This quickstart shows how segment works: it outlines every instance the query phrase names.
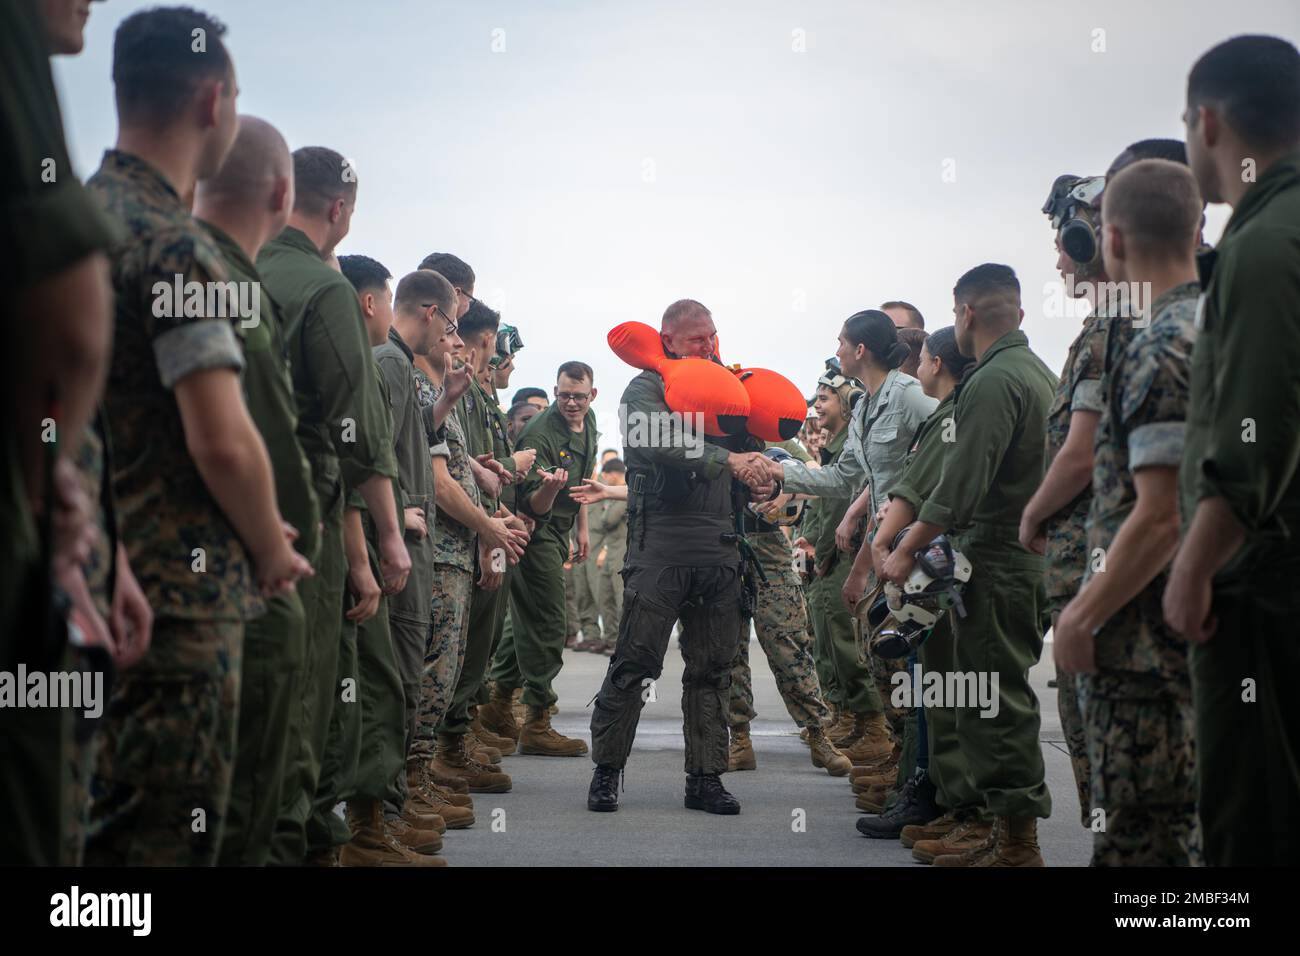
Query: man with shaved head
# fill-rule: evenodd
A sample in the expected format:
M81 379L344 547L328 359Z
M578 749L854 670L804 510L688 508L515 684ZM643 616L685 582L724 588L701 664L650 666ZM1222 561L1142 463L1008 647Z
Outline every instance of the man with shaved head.
M295 433L298 421L280 322L270 299L261 291L261 277L254 262L262 246L285 227L294 199L293 165L289 150L279 131L262 119L241 115L234 144L218 174L197 183L193 213L213 239L234 282L248 286L241 294L258 304L256 319L236 323L246 363L241 383L250 415L265 441L274 473L276 495L282 515L299 533L294 546L310 561L317 556L319 511L309 465ZM299 697L306 646L305 613L299 593L292 591L271 597L266 615L247 623L237 743L230 803L219 860L222 865L265 865L268 860L290 748L301 736Z
M605 813L618 810L618 781L630 753L642 709L661 670L675 621L682 620L680 647L686 665L682 680L685 747L685 807L717 814L739 814L740 802L723 788L720 777L728 768L728 704L732 662L737 654L742 626L741 556L737 540L734 510L742 496L733 478L744 471L747 460L738 437L718 438L690 435L688 420L670 415L660 374L647 370L633 380L622 395L620 411L627 465L629 536L624 568L625 604L613 657L597 697L591 721L593 773L588 795L588 810ZM663 314L660 336L663 353L670 358L714 358L716 332L710 311L698 301L685 299L672 303ZM649 438L636 422L667 422Z

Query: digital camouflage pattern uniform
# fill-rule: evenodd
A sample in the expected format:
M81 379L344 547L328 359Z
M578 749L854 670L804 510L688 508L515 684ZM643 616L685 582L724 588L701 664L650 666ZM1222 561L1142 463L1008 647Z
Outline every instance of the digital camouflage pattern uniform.
M305 612L297 590L267 598L268 613L246 624L236 758L228 814L219 863L229 866L262 866L268 862L291 746L292 712L300 706L302 673L306 652ZM295 435L298 419L279 319L269 295L262 288L258 323L245 329L243 321L235 323L246 361L242 385L250 416L266 444L275 482L277 503L282 517L299 532L293 546L309 560L315 560L318 546L319 505L312 486L310 466ZM261 274L235 240L214 224L200 221L222 254L232 280L261 285Z
M1185 449L1179 475L1183 521L1190 522L1201 499L1220 497L1246 532L1245 543L1213 580L1212 609L1218 627L1212 639L1191 649L1201 821L1206 861L1211 865L1293 865L1300 856L1300 828L1294 824L1300 800L1300 698L1293 689L1300 659L1295 623L1300 617L1300 554L1294 540L1300 524L1300 389L1296 389L1296 369L1300 367L1300 154L1291 153L1264 170L1238 201L1216 250L1199 257L1204 304L1193 354Z
M589 524L591 536L591 561L595 561L603 547L606 553L604 563L597 570L599 615L602 638L609 649L616 643L622 612L623 587L621 575L627 548L627 501L605 499L589 506Z
M727 468L728 449L708 438L701 446L684 440L681 416L669 416L661 376L646 370L631 381L621 398L626 421L669 421L672 432L645 446L624 435L629 492L629 541L624 570L624 612L616 648L597 696L591 721L593 763L621 770L632 747L641 710L651 694L651 684L659 678L675 621L683 622L679 644L685 663L682 684L686 773L691 775L720 774L727 770L729 736L727 714L731 667L737 653L742 619L740 556L735 537L733 481ZM545 413L531 420L530 427L542 419Z
M495 590L485 590L477 585L480 570L478 553L475 549L474 579L467 625L468 630L464 663L455 688L451 704L443 719L441 732L462 736L470 730L470 708L478 703L500 623L509 599L508 585L505 581ZM511 473L514 469L503 416L495 402L476 379L461 399L459 407L464 425L469 455L489 454ZM481 504L486 514L495 515L502 499L489 497L480 489ZM500 555L499 564L508 567L505 557Z
M1077 411L1101 413L1103 409L1102 378L1109 330L1114 323L1128 329L1129 319L1113 320L1106 315L1103 304L1099 302L1094 314L1085 319L1082 329L1070 347L1048 417L1046 436L1048 467L1067 441L1072 414ZM1054 626L1064 605L1078 592L1088 561L1085 526L1092 495L1089 487L1082 490L1071 503L1048 519L1044 527L1046 542L1044 584L1050 620ZM1079 796L1081 821L1085 827L1090 824L1089 773L1085 730L1076 690L1076 676L1057 671L1056 677L1058 688L1058 708Z
M1191 680L1187 665L1187 642L1164 624L1162 602L1168 571L1163 571L1102 626L1095 636L1097 674L1079 674L1079 694L1084 716L1091 780L1091 806L1104 812L1104 829L1094 829L1093 866L1188 866L1201 862L1200 832L1196 806L1196 768ZM1181 461L1189 390L1189 373L1199 286L1193 281L1166 291L1150 305L1150 327L1137 329L1130 343L1109 344L1106 366L1106 400L1096 437L1087 547L1107 551L1138 500L1134 473L1146 467L1177 469ZM1085 581L1105 571L1090 566Z
M388 389L393 417L394 454L397 465L402 508L423 508L428 533L421 539L414 531L403 532L412 565L404 590L388 598L389 629L402 687L405 734L403 752L409 758L415 737L425 654L429 639L435 569L433 536L436 532L436 494L430 458L430 447L444 440L444 429L435 434L431 443L418 394L413 354L398 332L392 328L387 342L374 349L375 361ZM405 803L405 774L400 774L397 783L401 798L392 803ZM390 804L389 810L401 809Z
M937 803L948 809L982 807L982 797L973 787L957 731L957 711L955 707L926 705L924 711L928 757L928 775L935 786ZM888 490L890 498L907 502L915 515L938 484L942 474L947 446L955 436L955 415L956 393L955 388L939 405L918 431L902 475ZM945 613L919 648L918 656L924 673L951 673L956 670L955 645L950 613ZM900 771L899 778L906 779Z
M361 717L360 707L343 703L342 679L355 675L356 626L344 619L347 568L342 529L346 491L377 475L392 479L396 474L388 411L380 402L374 362L356 294L348 280L325 263L318 249L302 231L289 226L260 250L256 263L282 320L299 419L298 438L311 466L323 526L314 576L300 580L297 587L306 615L307 644L301 706L293 716L292 736L301 742L284 786L284 797L272 849L272 863L297 866L306 857L349 842L348 827L333 812L355 772Z
M753 703L752 676L749 660L749 632L752 619L760 646L767 658L781 697L791 717L800 728L821 725L830 715L821 697L808 632L808 617L798 576L793 569L791 544L780 527L769 523L746 509L744 515L745 535L767 580L758 584L757 605L752 617L742 616L738 652L731 669L728 720L731 727L747 724L756 716ZM782 442L768 447L780 447L804 461L811 459L795 442Z
M956 670L977 675L998 675L1000 698L997 716L982 717L977 705L956 709L956 730L973 787L990 813L1004 817L1047 817L1052 803L1044 778L1038 703L1027 676L1042 651L1043 558L1019 546L1019 520L1045 469L1043 436L1057 378L1029 348L1026 335L1016 328L997 339L966 374L954 403L954 441L946 444L941 480L922 506L917 518L952 532L955 546L972 562L972 574L963 597L967 616L948 616L954 632Z
M517 450L536 449L535 469L515 490L517 510L539 521L511 584L511 610L514 656L499 655L491 675L503 693L523 687L522 702L528 706L547 707L557 702L552 683L562 666L565 635L563 565L569 554L569 538L580 507L568 492L590 474L596 458L598 438L594 413L588 409L582 432L571 431L558 406L553 404L530 420L516 442ZM563 467L569 476L547 515L533 513L528 499L542 484L536 469L550 470Z
M490 701L489 675L505 665L497 663L513 657L513 628L510 622L510 595L513 578L517 573L517 566L507 564L504 581L499 592L501 607L494 626L487 665L475 695L474 704L485 705ZM501 448L506 455L497 459L508 468L513 469L513 459L508 457L513 453L514 443L509 434L506 415L492 390L489 394L488 413L493 421L491 429L494 447ZM500 503L513 513L517 513L515 484L502 488Z
M132 567L155 615L151 648L142 660L119 678L109 704L92 792L91 823L85 858L89 865L210 865L216 863L229 799L235 752L244 621L266 611L255 589L250 558L189 457L181 417L171 388L191 373L213 369L243 370L244 358L230 319L155 315L155 283L226 281L222 256L191 216L180 196L156 169L131 154L109 149L88 187L126 230L126 238L112 250L112 279L116 296L113 358L105 394L106 418L117 454L112 479L122 536Z
M430 636L423 666L420 701L413 755L426 762L434 756L437 733L452 702L457 682L464 664L475 561L476 536L474 532L439 508L432 533L435 568L431 605ZM445 441L430 447L431 456L445 458L449 474L476 506L479 502L479 491L470 469L464 432L457 408L444 421ZM417 397L422 408L431 410L442 394L443 387L432 383L422 370L416 367Z

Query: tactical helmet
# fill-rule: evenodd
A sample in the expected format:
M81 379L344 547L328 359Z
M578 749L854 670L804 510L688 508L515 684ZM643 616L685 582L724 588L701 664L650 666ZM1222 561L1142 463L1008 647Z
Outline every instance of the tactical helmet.
M1053 228L1057 230L1062 249L1077 265L1080 278L1090 278L1100 274L1102 267L1100 229L1101 195L1105 185L1105 176L1079 177L1067 174L1057 177L1041 212L1049 216Z
M953 548L947 536L940 534L916 555L916 564L901 588L887 581L867 614L871 629L870 651L883 659L905 657L922 643L947 610L952 607L960 617L966 617L961 595L972 573L971 564L962 553ZM890 549L897 547L909 529L903 529L894 539Z

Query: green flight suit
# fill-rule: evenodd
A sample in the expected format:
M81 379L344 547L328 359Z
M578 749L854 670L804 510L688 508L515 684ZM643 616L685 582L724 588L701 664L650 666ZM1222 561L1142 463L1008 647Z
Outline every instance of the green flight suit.
M809 586L810 611L818 641L829 661L839 695L839 707L852 714L878 714L883 712L883 702L867 664L862 661L854 631L853 617L844 604L841 593L852 567L853 556L836 548L835 531L851 504L849 498L820 498L817 511L816 538L808 539L815 549L814 562L816 576ZM827 442L821 453L825 467L833 467L844 456L848 431L846 427Z
M946 701L944 706L925 705L925 714L929 776L936 788L938 805L949 809L983 806L982 797L973 787L957 731L957 710ZM955 435L955 391L944 398L918 432L903 473L895 484L887 490L889 497L905 500L916 514L941 478L948 441ZM956 669L954 638L949 614L944 614L920 647L918 656L923 672L949 673Z
M957 709L956 730L974 788L991 814L1012 817L1048 817L1052 803L1044 778L1038 703L1027 676L1042 651L1043 559L1018 545L1019 520L1025 505L1040 483L1046 466L1043 436L1057 378L1028 347L1028 339L1018 328L1000 337L968 372L955 401L953 442L948 441L940 481L921 507L918 518L954 533L954 543L972 563L972 575L963 598L967 617L948 615L954 631L957 670L998 678L1000 694L996 716L983 717L976 701Z
M735 512L740 503L739 487L726 468L731 448L753 447L743 438L709 439L687 433L682 416L669 415L661 376L649 370L633 379L620 398L629 486L629 541L624 573L625 607L617 645L594 704L591 723L593 763L616 770L625 766L651 686L659 678L675 622L682 621L679 643L685 666L682 679L682 707L685 743L684 768L688 775L721 774L727 770L729 733L727 717L732 665L736 658L747 601L743 591ZM666 423L667 428L644 428L654 422Z
M6 3L5 29L0 34L0 222L5 253L0 259L0 282L12 304L21 303L28 288L109 247L116 233L112 224L76 178L68 154L37 3ZM50 865L58 862L64 821L83 815L82 801L66 801L71 788L60 777L78 767L79 748L67 729L80 715L50 708L0 708L0 819L7 821L0 839L0 865ZM0 669L14 674L20 662L34 673L63 669L70 654L64 634L47 631L53 591L46 569L46 550L30 507L19 451L27 436L20 436L9 390L0 427L0 571ZM9 322L2 380L7 391L25 379L19 372L36 352L17 320ZM52 446L50 455L75 453L76 438ZM66 836L80 842L75 832Z
M393 420L394 451L402 497L399 504L404 508L423 508L428 532L422 537L409 530L403 534L411 561L411 571L403 591L388 598L388 623L403 692L405 737L403 752L408 758L414 741L426 647L428 643L434 573L434 538L436 511L436 493L430 455L430 442L417 392L412 352L395 328L386 343L374 349L375 360L390 397ZM402 796L393 803L405 803L405 774L399 774L397 784Z
M546 708L557 702L552 683L562 666L565 635L563 565L569 555L569 536L580 507L567 492L591 473L598 452L595 414L588 408L582 432L572 432L557 405L552 405L530 420L516 442L516 450L537 449L535 468L516 491L517 509L539 521L511 584L514 657L499 659L492 675L503 694L522 686L524 704ZM533 511L529 499L542 483L535 469L551 470L563 467L569 475L565 487L558 494L550 511L540 515Z
M297 591L268 598L268 613L246 624L237 747L230 802L220 856L221 866L264 866L268 860L290 754L292 714L299 706L306 647L305 612ZM258 323L246 328L243 320L238 324L246 365L242 382L249 414L265 441L275 481L277 504L284 519L300 532L294 546L311 561L318 547L319 504L312 486L310 467L295 434L298 418L279 320L270 297L262 289ZM261 285L261 277L252 261L232 237L215 225L201 221L225 260L232 281Z
M839 708L843 708L843 697L835 673L833 649L828 645L825 627L818 631L818 621L822 613L821 605L815 601L815 560L810 559L807 565L808 571L802 585L808 614L808 627L819 684L825 703ZM821 512L833 499L813 498L807 502L799 524L797 537L803 537L814 546L822 525Z
M1221 497L1246 531L1245 543L1213 580L1212 612L1218 627L1210 641L1190 649L1205 860L1211 865L1292 865L1300 854L1300 829L1294 824L1300 801L1300 701L1293 687L1300 668L1300 644L1295 633L1300 611L1300 556L1294 538L1300 526L1300 391L1295 382L1300 365L1300 153L1277 160L1248 187L1233 211L1217 249L1200 257L1204 301L1191 366L1191 395L1180 481L1183 520L1190 523L1199 500Z
M356 295L349 281L326 265L312 242L302 231L290 226L262 248L257 261L265 285L282 316L299 415L298 438L311 465L323 523L315 576L299 581L298 590L306 611L308 639L301 712L296 716L295 735L301 740L295 786L288 785L273 847L273 863L298 865L308 853L347 841L350 835L331 810L343 794L327 792L341 785L359 728L360 708L340 709L343 690L338 683L340 658L346 659L354 645L355 629L343 619L347 569L342 532L345 487L355 487L374 475L396 477L388 412L379 402L374 363Z
M398 807L404 802L407 725L404 685L390 626L390 598L382 593L376 614L356 625L356 700L360 705L359 747L350 786L343 795L356 800L379 800ZM380 568L375 524L363 500L353 490L348 504L360 509L368 557L372 573L382 588L384 582ZM389 409L390 429L396 424L387 376L380 370L376 359L376 387L384 408ZM396 519L404 527L404 494L398 477L392 480Z
M478 703L502 616L510 596L506 581L496 590L486 590L478 586L479 567L477 559L471 600L465 657L450 706L444 716L438 732L459 735L467 734L471 724L470 708ZM513 471L513 460L507 463L510 453L503 417L495 401L476 379L459 403L465 428L468 454L474 458L487 453L509 470ZM502 499L488 497L484 492L480 500L485 512L494 515ZM507 565L502 555L501 570Z

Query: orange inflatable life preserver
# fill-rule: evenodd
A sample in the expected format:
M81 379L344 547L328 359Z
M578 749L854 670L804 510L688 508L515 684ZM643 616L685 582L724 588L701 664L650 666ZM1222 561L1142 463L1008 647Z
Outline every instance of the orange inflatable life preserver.
M684 414L703 413L705 433L716 438L746 432L765 441L781 441L794 437L803 423L806 413L806 403L799 389L785 377L769 369L729 367L701 358L670 358L664 354L659 333L647 324L633 321L620 324L609 332L608 341L615 354L633 367L655 371L664 379L666 403L671 410Z

